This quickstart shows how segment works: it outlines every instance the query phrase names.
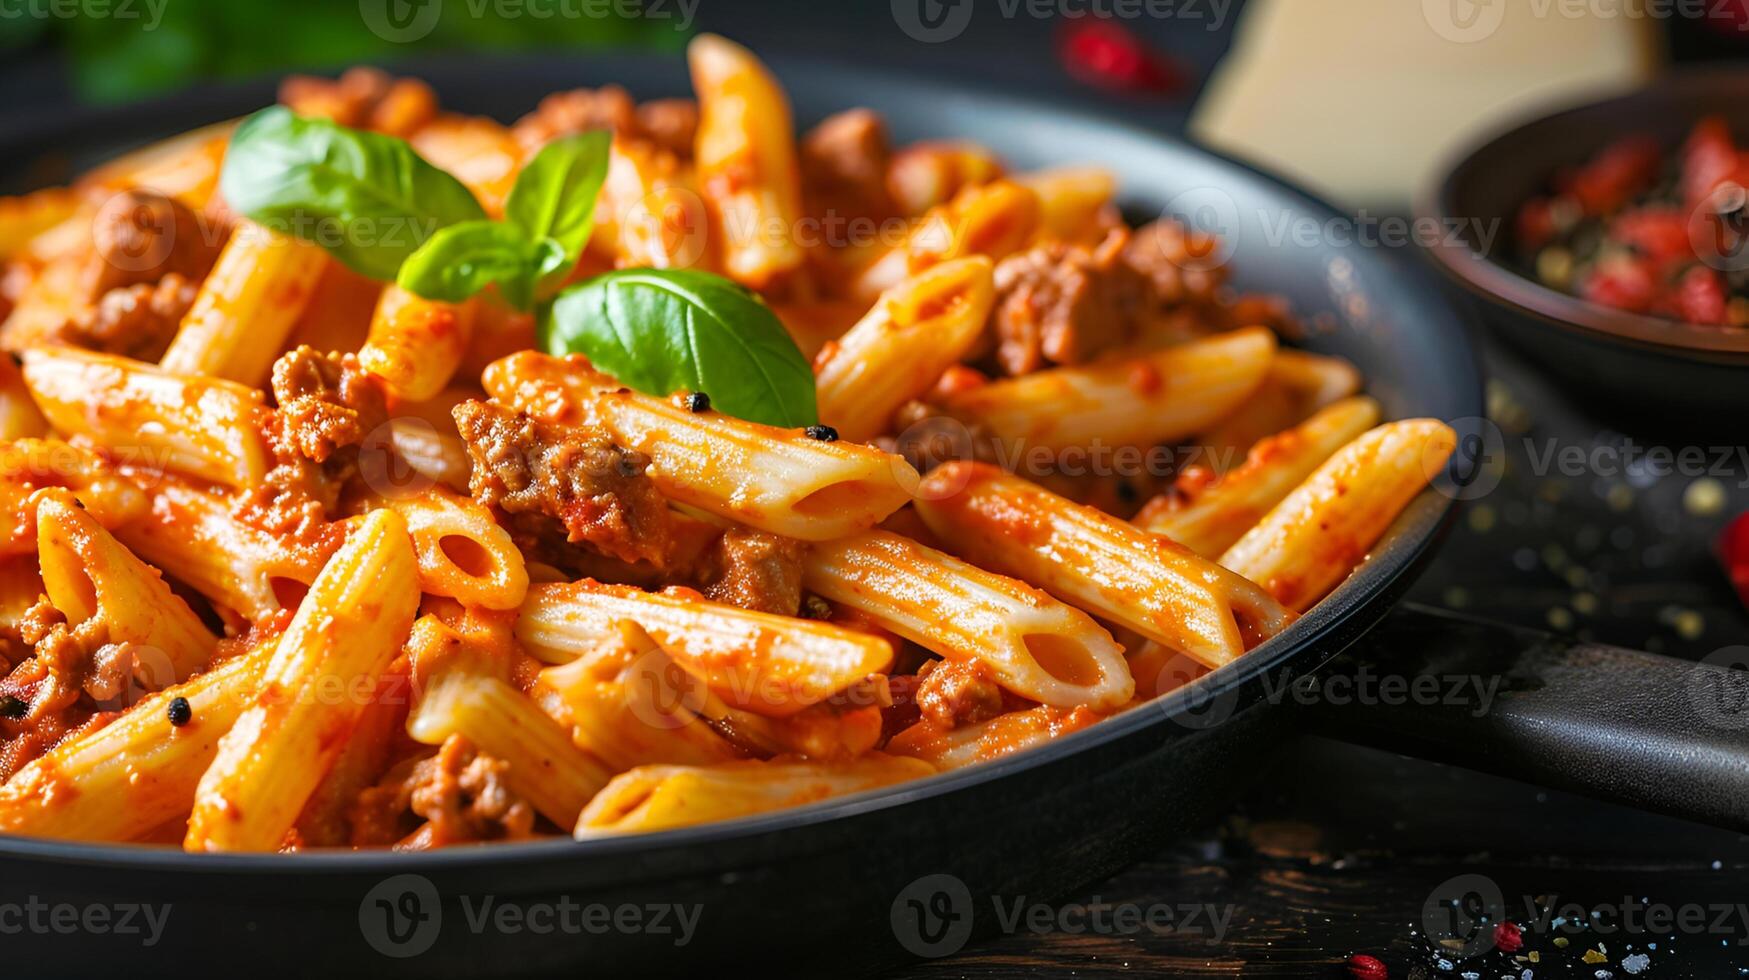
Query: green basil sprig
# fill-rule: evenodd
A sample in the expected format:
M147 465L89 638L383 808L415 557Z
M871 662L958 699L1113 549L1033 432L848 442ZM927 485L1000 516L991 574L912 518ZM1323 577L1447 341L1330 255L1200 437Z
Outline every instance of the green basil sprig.
M478 221L443 228L405 262L396 279L398 285L425 298L459 302L495 283L506 302L526 311L558 285L578 261L592 230L596 200L607 173L611 133L600 131L550 141L521 170L506 201L504 222Z
M461 222L484 220L486 215L469 190L459 180L422 159L405 140L348 128L326 120L299 117L281 105L258 111L241 124L231 138L220 177L220 190L231 209L273 230L316 243L353 270L376 280L393 280L402 263L441 228Z
M632 388L661 397L680 390L706 392L717 410L746 420L782 427L804 427L818 422L814 377L810 366L774 313L755 295L727 279L697 270L628 269L607 273L563 290L552 304L543 326L543 345L550 354L582 353L596 366Z

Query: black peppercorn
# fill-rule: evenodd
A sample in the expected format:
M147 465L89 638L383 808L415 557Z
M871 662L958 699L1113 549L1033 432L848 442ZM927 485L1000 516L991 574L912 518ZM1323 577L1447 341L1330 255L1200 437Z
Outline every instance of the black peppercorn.
M13 695L0 696L0 717L14 720L24 717L28 712L30 707L29 703Z
M839 437L837 430L831 426L823 425L811 425L804 430L807 437L824 442L835 442Z
M684 406L692 413L701 413L709 410L711 406L709 394L699 391L694 391L687 395Z
M179 696L172 699L168 704L166 714L169 721L174 727L181 727L187 724L192 718L192 709L188 699Z

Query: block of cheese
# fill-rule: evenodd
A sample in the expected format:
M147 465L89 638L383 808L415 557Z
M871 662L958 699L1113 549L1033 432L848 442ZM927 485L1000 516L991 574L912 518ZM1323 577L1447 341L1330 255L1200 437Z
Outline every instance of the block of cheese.
M1348 206L1405 211L1413 194L1466 141L1519 115L1628 88L1649 79L1662 59L1661 27L1644 16L1625 16L1641 5L1539 0L1248 0L1231 50L1211 79L1193 114L1191 134L1212 146L1289 177Z

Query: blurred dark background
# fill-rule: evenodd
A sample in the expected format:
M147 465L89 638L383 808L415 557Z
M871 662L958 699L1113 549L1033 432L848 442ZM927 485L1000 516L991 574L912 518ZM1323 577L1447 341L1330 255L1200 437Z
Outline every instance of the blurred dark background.
M1123 86L1091 82L1065 58L1064 13L1114 9L1098 0L1052 4L1058 16L1004 15L1034 8L1022 0L961 0L984 5L952 42L922 45L901 30L887 0L258 0L5 0L0 9L0 114L37 112L70 103L117 103L192 87L289 71L334 68L361 61L384 63L457 52L578 51L615 46L677 51L689 34L702 30L722 32L757 48L810 53L830 59L928 72L1005 87L1094 97L1162 118L1181 116L1229 42L1246 0L1187 2L1173 18L1120 17L1121 24L1177 75L1168 86ZM1749 0L1711 0L1703 4L1676 4L1662 21L1673 61L1725 58L1749 54L1749 42L1736 28ZM376 17L401 19L418 38L401 42L372 31L366 22Z

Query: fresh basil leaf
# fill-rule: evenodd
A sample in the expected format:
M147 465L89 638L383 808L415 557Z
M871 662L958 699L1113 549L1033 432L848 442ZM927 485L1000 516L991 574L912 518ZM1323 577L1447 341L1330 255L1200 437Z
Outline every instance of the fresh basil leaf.
M559 243L572 260L581 254L592 229L597 198L607 175L612 134L607 131L595 131L548 142L519 173L505 204L506 220L523 229L531 240L550 238Z
M545 325L544 348L552 354L579 353L626 385L662 397L680 390L707 392L716 409L747 420L782 427L800 427L818 423L815 384L810 366L774 313L754 295L726 278L695 270L628 269L607 273L564 290L553 303Z
M405 140L347 128L326 120L301 118L284 107L276 106L256 112L239 126L229 144L220 179L220 190L231 209L275 231L315 243L356 272L378 280L392 281L403 262L440 228L487 217L477 201L459 180L422 159Z
M494 283L507 303L525 311L533 307L537 282L546 270L566 267L562 248L550 240L530 242L517 227L484 219L443 227L401 265L396 281L399 286L427 299L461 303Z

